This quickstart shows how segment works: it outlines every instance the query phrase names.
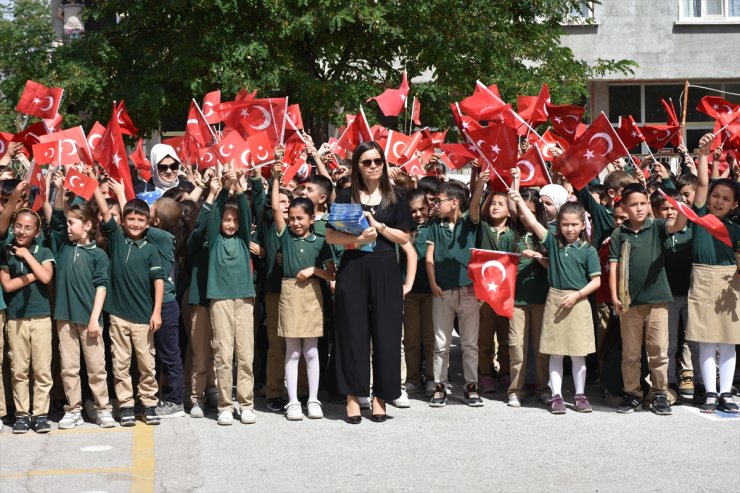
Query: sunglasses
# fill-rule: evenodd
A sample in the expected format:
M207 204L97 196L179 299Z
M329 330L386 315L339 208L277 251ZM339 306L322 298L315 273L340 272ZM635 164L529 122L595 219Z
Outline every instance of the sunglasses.
M176 171L178 170L180 165L177 163L173 163L169 165L163 164L161 164L157 165L158 171L161 172L165 172L168 170L172 171Z
M374 159L367 159L360 161L360 164L364 167L369 167L374 164L377 167L382 167L385 163L383 159L381 158L378 158Z

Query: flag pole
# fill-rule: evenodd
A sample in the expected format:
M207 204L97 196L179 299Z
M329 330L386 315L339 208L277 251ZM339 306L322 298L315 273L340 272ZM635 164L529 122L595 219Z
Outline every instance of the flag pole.
M214 132L210 125L211 124L208 124L202 111L199 105L195 99L193 97L192 101L204 122L206 122L212 138L212 144L216 144L218 142L217 140Z
M510 188L499 174L495 168L482 151L475 141L471 138L469 136L465 130L463 133L470 144L474 146L477 149L478 153L493 171L494 173L500 180L504 185L507 190L510 190Z
M288 118L288 97L286 96L285 100L286 98L285 108L280 137L280 146L284 145L285 123L286 118ZM271 113L272 111L272 104L271 106ZM274 119L274 114L273 117Z
M538 146L534 145L535 149L536 149L547 175L548 180L551 185L553 183L551 175L548 168L545 160Z
M688 95L690 85L688 80L686 80L684 86L682 106L682 116L680 124L680 129L682 138L686 131L686 119L687 115ZM684 141L683 141L685 146L685 139Z
M529 129L528 132L532 132L537 136L539 140L544 140L541 135L534 130L531 125L520 116L520 115L509 106L508 111L512 114ZM476 83L485 91L492 97L501 103L504 103L504 101L494 93L486 86L481 81L477 80Z
M627 155L632 165L636 168L638 167L636 163L634 161L628 149L621 138L621 137L617 131L614 132L623 148L627 151ZM654 162L655 158L650 150L648 144L644 144L648 147L648 152L649 152L653 159ZM604 112L602 110L601 113L602 115L606 116ZM620 123L622 117L620 115Z

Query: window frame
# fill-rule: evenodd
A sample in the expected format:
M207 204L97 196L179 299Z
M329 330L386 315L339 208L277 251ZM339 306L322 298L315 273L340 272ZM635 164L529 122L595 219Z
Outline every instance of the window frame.
M684 4L685 0L678 0L679 14L677 24L717 24L740 23L740 15L732 16L729 15L729 0L721 0L722 15L707 15L707 0L700 0L701 4L701 11L699 16L687 16L684 10Z

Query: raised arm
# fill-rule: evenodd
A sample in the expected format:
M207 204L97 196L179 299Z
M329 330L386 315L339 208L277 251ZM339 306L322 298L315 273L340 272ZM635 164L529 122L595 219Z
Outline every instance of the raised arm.
M271 189L271 207L273 220L276 227L276 231L280 234L282 234L286 226L286 222L279 204L280 187L279 186L282 176L282 162L276 162L273 167L272 175L273 177L273 181Z
M695 192L694 203L695 207L700 207L706 204L709 183L708 168L708 159L711 144L714 138L714 134L708 133L703 136L699 142L699 148L697 168L697 187Z
M490 180L490 171L486 170L481 173L476 182L474 190L471 198L469 212L469 216L473 223L477 224L480 219L481 205L481 201L485 184Z
M11 195L7 203L6 203L0 216L0 238L6 238L12 219L18 205L24 197L29 187L29 183L25 181L20 181Z

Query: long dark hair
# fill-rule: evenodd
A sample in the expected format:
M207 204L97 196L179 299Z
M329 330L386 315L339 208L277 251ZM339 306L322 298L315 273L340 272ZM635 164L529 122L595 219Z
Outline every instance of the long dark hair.
M360 143L353 152L351 164L351 190L352 202L357 203L362 203L360 196L361 191L367 192L367 188L362 178L360 171L360 157L366 152L372 150L377 150L384 162L379 186L382 197L380 207L383 208L391 204L395 204L397 200L395 192L388 173L388 167L382 147L374 141Z
M586 231L586 215L585 210L581 204L577 202L567 202L560 207L557 218L557 231L556 235L560 247L565 247L565 242L560 232L560 222L564 214L574 214L578 216L579 220L583 223L584 227L579 236L579 240L591 244Z

